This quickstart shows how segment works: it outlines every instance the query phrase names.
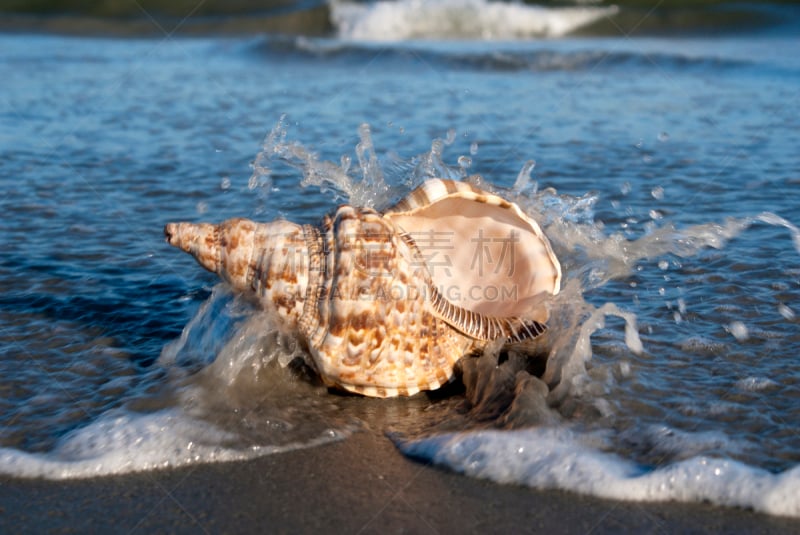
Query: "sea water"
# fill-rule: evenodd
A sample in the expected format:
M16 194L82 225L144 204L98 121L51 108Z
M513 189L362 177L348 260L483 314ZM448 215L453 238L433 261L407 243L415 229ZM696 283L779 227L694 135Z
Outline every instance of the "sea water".
M626 500L705 501L800 517L800 329L800 208L798 34L785 30L706 38L541 38L569 33L540 29L578 24L576 12L545 12L560 24L544 24L534 11L479 2L434 2L428 15L452 19L457 5L464 23L443 37L396 13L416 9L413 2L331 5L337 34L327 38L273 36L181 39L70 38L23 35L0 35L2 228L0 279L0 473L18 477L73 478L236 460L345 439L364 425L386 429L402 453L476 477ZM564 281L549 324L553 346L546 365L534 374L520 356L488 353L463 363L462 388L447 396L391 400L361 399L328 392L304 363L304 351L245 300L163 241L162 225L172 220L219 221L233 216L315 223L342 202L385 208L427 178L435 176L468 180L515 201L542 225L563 265ZM488 9L509 10L492 27L474 29L474 20L491 20ZM387 33L385 20L404 20L402 31Z

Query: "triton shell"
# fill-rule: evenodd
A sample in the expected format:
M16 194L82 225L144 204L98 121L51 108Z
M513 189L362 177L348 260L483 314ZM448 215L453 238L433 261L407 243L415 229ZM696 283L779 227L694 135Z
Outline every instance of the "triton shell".
M387 397L436 389L452 379L454 365L462 356L500 338L507 344L524 344L536 340L546 329L548 297L559 292L561 272L559 263L538 224L513 203L464 183L432 178L383 214L371 209L342 205L318 227L280 220L266 224L235 218L219 224L168 223L164 231L169 243L191 253L204 268L217 274L239 291L252 292L283 329L296 335L307 345L314 366L326 384L368 396Z

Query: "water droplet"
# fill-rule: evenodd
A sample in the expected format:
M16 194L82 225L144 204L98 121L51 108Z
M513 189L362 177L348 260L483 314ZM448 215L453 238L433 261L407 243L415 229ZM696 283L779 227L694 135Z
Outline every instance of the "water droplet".
M220 188L223 190L228 190L231 186L231 181L229 177L223 177L220 183Z
M660 287L658 291L659 295L664 296L666 293L666 291L664 287Z
M437 157L441 155L444 147L444 142L440 139L436 139L431 143L431 147L430 154L433 156Z
M685 302L682 297L677 300L678 306L678 308L681 314L685 314L686 312L686 306Z
M658 141L663 142L669 140L669 134L666 132L662 132L658 134Z
M472 165L472 160L470 157L462 155L458 159L458 164L462 169L466 169Z
M531 180L531 174L536 164L535 160L528 160L523 166L518 175L516 179L512 189L517 192L521 192L527 187Z
M620 190L623 195L626 195L630 193L632 189L630 182L627 181L622 184Z
M638 149L640 149L643 147L644 143L642 139L639 139L635 144L634 146Z
M747 327L743 323L739 321L734 321L727 326L727 330L740 342L747 340L749 335Z
M477 142L473 142L470 146L470 154L474 156L476 153L477 155L478 149L479 147Z
M681 323L682 321L682 316L679 312L675 311L673 315L673 319L675 323Z
M663 187L659 186L657 186L651 190L651 194L654 199L660 200L664 198L664 191Z
M450 145L455 141L456 137L456 133L455 129L450 128L447 132L445 143L446 145Z
M663 214L657 210L651 210L649 213L650 218L653 220L659 220L663 218Z
M626 318L625 333L624 337L626 345L630 351L637 355L641 355L643 352L643 345L635 326L634 320L630 320Z
M669 267L669 262L666 260L661 260L660 262L659 260L658 267L662 270L667 270Z
M196 208L197 213L202 215L206 213L208 209L208 206L206 202L202 201L201 201L197 203Z

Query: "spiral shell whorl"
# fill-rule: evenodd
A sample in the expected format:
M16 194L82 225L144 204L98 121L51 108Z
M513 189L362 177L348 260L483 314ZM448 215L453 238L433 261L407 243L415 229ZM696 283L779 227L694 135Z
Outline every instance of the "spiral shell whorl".
M316 307L308 307L301 322L316 366L324 381L358 393L379 397L413 394L421 390L435 389L451 380L454 363L472 343L432 314L429 308L430 291L425 267L414 263L414 255L391 222L373 210L343 206L323 222L323 275L317 293L309 286L309 293L317 296Z

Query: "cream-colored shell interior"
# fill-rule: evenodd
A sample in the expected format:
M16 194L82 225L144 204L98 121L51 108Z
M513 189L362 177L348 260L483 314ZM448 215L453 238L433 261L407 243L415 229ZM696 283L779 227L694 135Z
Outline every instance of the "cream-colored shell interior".
M414 241L431 274L431 280L443 297L455 305L479 314L497 317L523 317L545 322L548 316L543 303L545 297L559 293L561 275L560 266L546 238L537 224L525 215L516 205L496 196L481 192L460 191L447 194L424 205L403 212L391 213L385 215Z

